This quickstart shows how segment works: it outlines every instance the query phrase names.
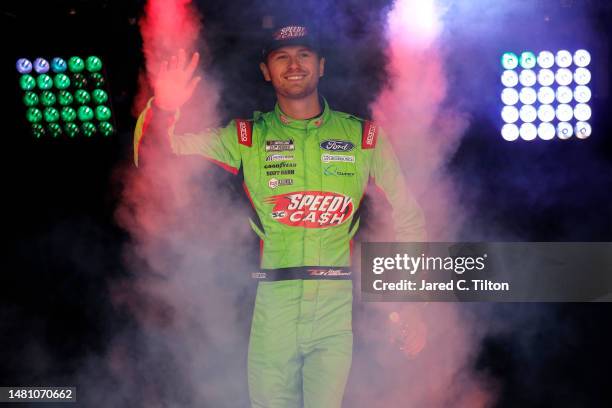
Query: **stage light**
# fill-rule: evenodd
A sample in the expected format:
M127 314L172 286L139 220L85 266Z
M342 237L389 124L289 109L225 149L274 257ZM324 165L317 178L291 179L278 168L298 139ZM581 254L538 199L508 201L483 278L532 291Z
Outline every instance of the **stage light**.
M83 105L88 104L91 100L90 94L85 90L81 89L78 89L74 94L74 98L78 104Z
M511 70L516 68L518 65L518 58L516 54L509 52L503 54L501 59L502 63L502 67L507 70Z
M61 117L64 122L72 122L76 119L77 115L76 112L73 108L68 106L64 106L61 111Z
M77 115L80 121L85 122L91 121L94 117L94 112L89 106L83 105L85 106L80 106L77 111Z
M573 129L571 125L569 123L565 122L559 122L557 126L557 135L560 139L565 140L570 138L573 134Z
M81 125L81 129L83 133L86 137L92 137L96 132L96 127L90 122L86 122Z
M102 66L102 62L98 57L94 56L89 56L86 61L85 64L86 69L90 72L97 72L101 70Z
M548 87L542 87L538 90L537 97L538 101L543 104L550 104L554 102L555 98L555 93L552 88Z
M64 128L65 132L70 138L74 138L75 137L79 134L80 130L78 124L77 126L74 122L70 122L65 124Z
M553 53L549 51L542 51L538 54L537 61L539 66L546 69L550 68L554 65L555 61L555 58Z
M531 52L527 51L521 53L520 62L521 67L525 69L530 69L534 67L535 67L537 61L536 56Z
M19 58L16 63L16 67L17 71L21 74L27 74L31 73L32 69L32 65L31 61L25 58Z
M520 136L523 140L530 141L534 140L537 136L537 129L534 124L530 123L523 123L520 128L519 132Z
M45 74L40 74L36 80L38 87L42 90L48 90L52 88L53 86L53 81L49 75Z
M95 115L96 119L100 122L108 121L109 120L111 116L111 112L109 108L103 105L100 105L95 108Z
M56 57L52 59L51 64L51 68L53 72L58 73L62 73L66 71L67 69L67 64L65 60L59 57Z
M518 83L518 74L514 71L507 70L503 72L501 79L503 85L510 88L516 86Z
M558 66L562 68L566 68L570 66L571 65L573 60L572 55L569 51L565 50L561 50L556 53L555 61Z
M577 122L575 129L576 137L580 139L584 139L588 138L591 134L591 127L588 123L584 122Z
M519 128L514 124L505 124L502 128L501 133L503 138L507 141L514 141L518 139L519 135Z
M506 106L502 109L501 116L502 114L502 119L507 123L512 123L516 122L519 118L519 112L517 108L513 106Z
M574 53L573 60L575 65L579 67L585 67L589 64L591 60L591 56L589 52L583 49L579 50L578 50Z
M573 113L574 115L578 121L588 121L591 117L591 109L588 104L580 103L575 106Z
M87 79L84 74L79 73L75 73L72 77L72 83L75 88L80 89L84 89L87 87L88 83Z
M46 122L56 122L58 121L60 116L58 111L57 110L57 109L50 107L48 107L44 109L43 115Z
M61 90L58 94L58 101L60 105L65 106L71 105L73 102L73 98L72 94L68 91L64 90Z
M67 89L70 85L70 79L67 75L60 73L56 75L54 79L54 83L55 87L61 90Z
M37 123L41 121L43 117L42 113L39 109L35 108L29 108L26 112L26 119L31 123Z
M550 140L554 138L556 133L555 128L551 123L541 123L538 127L538 136L543 140Z
M574 77L574 81L579 85L586 85L590 82L591 78L591 74L589 70L586 68L578 68L575 70Z
M110 136L114 133L114 129L112 125L108 122L101 122L99 125L99 129L101 134L106 137Z
M43 125L36 123L31 125L31 131L33 135L37 138L40 138L44 136L45 134L45 130Z
M531 105L524 105L520 108L519 115L520 119L524 122L529 123L534 122L537 117L537 113L536 108Z
M519 98L521 102L522 103L528 105L534 104L536 102L537 98L537 94L535 90L533 88L525 87L526 88L522 88L519 94Z
M550 122L554 120L555 116L555 109L550 105L540 105L537 112L539 120L542 122Z
M58 138L59 137L62 135L62 130L61 126L57 123L50 123L47 127L48 130L50 135L54 138Z
M31 91L28 91L24 93L23 102L26 106L31 107L32 107L36 106L39 102L39 98L37 94L36 93Z
M75 73L79 73L83 71L85 67L85 63L84 63L83 59L77 56L72 56L68 61L68 67L69 71Z
M40 95L40 101L43 106L49 107L55 104L56 102L56 97L54 93L50 91L43 91Z
M33 67L35 72L40 74L44 74L48 72L50 67L49 68L49 64L47 60L43 58L36 58L33 64Z
M555 80L555 76L553 72L549 69L543 69L539 71L538 76L538 81L541 86L549 86L553 84Z
M584 103L588 102L591 98L591 89L586 86L580 85L575 88L574 93L574 97L578 103Z
M555 74L555 78L558 84L562 86L566 86L570 84L572 82L573 78L572 72L569 69L565 68L559 68Z
M566 122L570 121L573 117L574 116L574 112L571 106L567 104L561 104L557 106L556 111L556 116L558 120L562 122Z
M502 102L506 105L515 105L519 100L519 95L515 88L504 88L501 95ZM105 103L103 102L98 102L101 103Z
M105 86L105 77L100 73L93 73L90 75L90 79L93 84L94 88L101 88Z
M556 94L556 98L559 103L566 104L572 101L573 97L573 93L571 89L569 87L565 86L561 86L557 88Z
M527 69L524 69L519 75L519 82L524 86L532 86L536 83L537 79L535 72L531 70Z
M33 76L29 75L30 74L26 74L21 76L19 81L21 89L25 91L29 91L33 90L36 86L36 81Z

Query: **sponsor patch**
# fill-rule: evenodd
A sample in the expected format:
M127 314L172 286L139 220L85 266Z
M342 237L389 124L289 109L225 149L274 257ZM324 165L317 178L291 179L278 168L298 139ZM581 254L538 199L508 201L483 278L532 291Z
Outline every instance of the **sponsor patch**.
M288 169L284 170L274 170L268 171L265 173L269 176L282 175L293 175L295 172L295 170L291 169Z
M274 40L279 41L303 37L307 35L308 32L305 26L285 26L274 33L273 36Z
M326 269L308 269L308 272L310 276L350 276L352 272L348 271L345 271L341 269L335 269L330 268Z
M320 143L321 149L329 151L338 152L346 152L350 151L354 149L354 144L348 141L338 140L326 140Z
M269 161L267 162L274 161L281 161L294 160L294 156L293 155L273 154L271 155L266 157L265 161Z
M354 163L355 161L355 156L351 155L342 155L326 154L322 154L321 159L321 161L325 163L334 162L347 162Z
M281 162L283 163L265 164L264 167L265 169L276 168L280 169L285 168L294 168L296 167L296 163L291 163Z
M240 119L236 119L236 124L238 135L239 143L248 147L252 147L252 122L246 120Z
M323 170L323 174L326 176L353 176L356 174L353 172L346 172L338 169L336 164L330 164L326 166L325 166Z
M352 216L354 209L353 201L351 197L338 193L318 191L302 191L269 197L264 201L273 206L271 213L273 219L285 225L298 227L313 228L325 228L339 225L345 222Z
M253 279L265 279L267 278L267 274L264 272L254 272L250 274Z
M279 179L273 178L268 181L268 186L272 189L274 189L278 187L283 186L293 185L293 179Z
M292 151L295 149L294 144L292 139L287 140L266 140L266 152Z
M373 122L369 121L365 121L363 126L362 143L362 149L371 149L375 147L377 139L378 132L378 128Z

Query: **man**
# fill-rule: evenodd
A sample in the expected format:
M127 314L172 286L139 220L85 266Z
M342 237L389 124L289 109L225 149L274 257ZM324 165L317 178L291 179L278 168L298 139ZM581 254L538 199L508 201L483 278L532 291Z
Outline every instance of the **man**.
M245 189L257 216L249 222L261 241L261 268L251 276L259 280L249 345L248 374L251 403L254 408L340 408L351 363L352 345L352 288L350 262L352 239L359 225L358 211L368 180L372 179L385 193L393 208L392 215L398 240L424 241L424 224L420 210L405 188L398 162L388 141L375 124L345 113L332 111L318 93L318 79L324 75L325 59L320 55L316 40L304 25L287 25L275 31L265 49L260 67L263 76L274 88L278 100L274 112L255 112L251 120L234 120L225 128L200 133L176 134L172 123L168 132L168 141L173 152L180 155L203 155L234 174L243 173ZM135 160L144 130L152 118L170 112L178 119L178 110L190 97L200 78L192 76L199 60L196 52L187 65L183 50L163 64L154 85L155 95L139 118L135 133Z

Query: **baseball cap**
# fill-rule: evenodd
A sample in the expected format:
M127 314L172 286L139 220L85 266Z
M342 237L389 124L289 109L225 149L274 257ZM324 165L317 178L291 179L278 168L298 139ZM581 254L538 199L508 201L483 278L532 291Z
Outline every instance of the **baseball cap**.
M296 23L283 24L278 26L270 31L267 35L267 39L262 50L262 60L265 61L269 53L284 46L299 45L306 46L312 49L318 53L320 52L318 39L316 33L309 27L304 24Z

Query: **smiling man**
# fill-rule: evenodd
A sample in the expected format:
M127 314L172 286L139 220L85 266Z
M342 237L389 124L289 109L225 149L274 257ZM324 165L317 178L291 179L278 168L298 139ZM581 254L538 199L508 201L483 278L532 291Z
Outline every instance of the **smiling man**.
M277 99L275 110L266 113L256 112L251 120L234 120L224 128L197 133L177 134L171 124L166 139L173 152L180 155L201 155L233 173L243 175L245 188L257 216L249 222L261 241L261 259L258 271L251 276L259 281L249 344L248 374L251 403L254 408L340 408L352 359L352 287L350 263L352 239L359 226L359 207L369 179L383 190L392 207L392 216L397 239L404 241L422 241L426 238L421 211L406 189L397 159L388 141L374 123L331 109L318 93L318 81L324 74L325 60L321 55L316 38L305 25L283 25L272 34L263 50L260 66L264 79L273 85ZM200 78L193 75L199 59L196 52L188 64L183 50L163 64L154 84L155 95L139 118L135 133L135 159L137 163L140 142L150 121L171 114L175 122L179 116L178 110L190 97Z

